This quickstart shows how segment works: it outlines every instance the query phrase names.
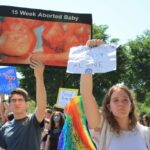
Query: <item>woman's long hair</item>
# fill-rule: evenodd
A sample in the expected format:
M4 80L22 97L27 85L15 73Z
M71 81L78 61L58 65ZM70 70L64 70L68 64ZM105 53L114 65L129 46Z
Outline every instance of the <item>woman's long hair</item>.
M131 110L129 114L129 127L128 125L129 130L131 130L136 126L137 120L137 116L136 112L135 107L134 99L131 92L126 86L121 84L116 84L118 85L115 85L109 89L109 90L105 96L103 102L103 107L102 112L104 119L106 119L110 125L112 129L112 130L118 134L120 133L120 129L121 130L119 125L117 121L112 113L109 109L109 107L108 107L110 103L111 97L113 93L114 92L119 89L121 89L125 91L129 97L131 104Z
M60 115L59 126L61 130L64 124L64 119L65 121L63 113L59 111L54 111L51 116L51 120L50 121L51 125L51 129L49 130L54 130L55 126L55 124L54 119L53 119L56 112Z

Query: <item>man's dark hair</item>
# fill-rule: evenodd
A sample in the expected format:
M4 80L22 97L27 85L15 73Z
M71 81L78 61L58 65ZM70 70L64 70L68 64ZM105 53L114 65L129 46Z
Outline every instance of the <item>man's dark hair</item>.
M14 94L16 94L20 95L24 97L25 101L28 101L28 92L25 90L21 88L17 88L12 91L11 92L9 95L9 96L8 100L10 104L11 100L11 99Z

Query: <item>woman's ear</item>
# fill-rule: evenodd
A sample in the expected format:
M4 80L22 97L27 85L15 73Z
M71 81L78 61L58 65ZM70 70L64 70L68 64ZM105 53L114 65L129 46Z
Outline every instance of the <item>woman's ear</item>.
M128 113L131 113L133 108L132 103L130 107L130 112Z

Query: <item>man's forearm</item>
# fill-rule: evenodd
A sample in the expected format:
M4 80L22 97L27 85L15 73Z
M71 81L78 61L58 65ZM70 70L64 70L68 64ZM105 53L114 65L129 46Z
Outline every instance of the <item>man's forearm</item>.
M36 80L36 94L37 108L37 113L36 111L37 115L37 118L40 123L42 120L43 120L46 107L46 99L47 101L46 91L44 83L44 79L43 76L41 77L37 77Z

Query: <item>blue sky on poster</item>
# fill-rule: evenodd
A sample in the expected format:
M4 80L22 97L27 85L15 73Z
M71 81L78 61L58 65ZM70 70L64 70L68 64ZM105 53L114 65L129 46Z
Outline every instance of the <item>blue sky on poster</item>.
M113 37L118 38L120 39L120 43L123 44L127 42L127 41L131 39L135 39L137 35L141 35L145 30L150 29L150 16L149 18L150 11L149 6L150 8L150 0L58 0L60 1L54 0L41 0L43 1L37 0L1 0L0 5L7 5L23 7L34 8L50 10L61 11L79 13L91 13L93 17L93 22L97 25L107 25L110 27L107 31L108 35L110 35L113 39Z

